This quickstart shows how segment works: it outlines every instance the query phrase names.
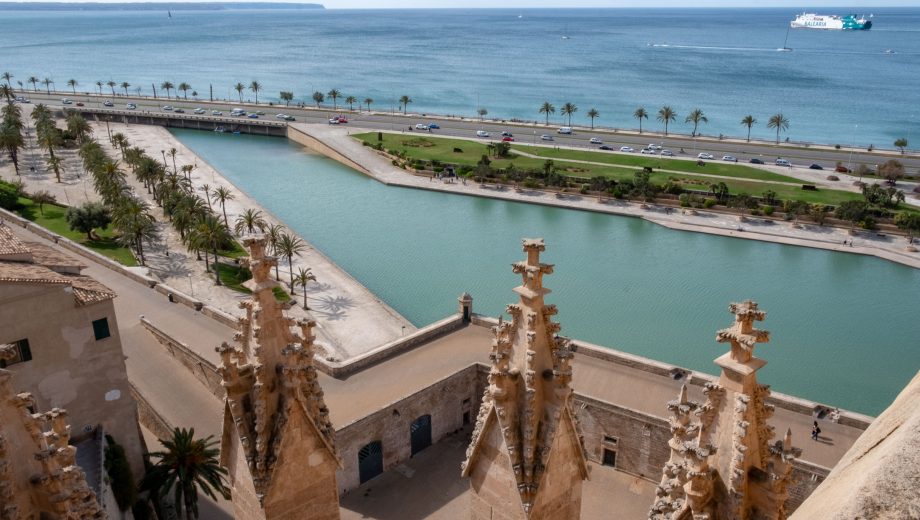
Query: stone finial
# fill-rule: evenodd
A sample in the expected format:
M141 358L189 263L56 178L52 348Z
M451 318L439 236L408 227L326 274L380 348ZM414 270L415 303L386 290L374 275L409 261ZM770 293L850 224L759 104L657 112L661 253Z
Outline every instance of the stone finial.
M763 321L767 313L758 309L757 303L750 300L740 303L731 303L728 310L736 316L734 324L730 327L717 332L717 342L722 343L731 343L731 357L735 362L744 363L750 361L753 356L754 347L758 343L765 343L769 341L769 331L754 329L754 321Z

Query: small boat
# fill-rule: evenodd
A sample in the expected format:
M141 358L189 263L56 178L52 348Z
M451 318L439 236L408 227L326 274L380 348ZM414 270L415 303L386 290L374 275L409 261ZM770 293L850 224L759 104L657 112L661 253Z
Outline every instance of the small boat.
M239 135L242 133L238 130L234 130L236 131L233 131L233 135Z
M219 126L214 129L214 132L221 133L225 133L226 131L226 130L223 126Z
M168 18L171 18L171 11L168 10Z

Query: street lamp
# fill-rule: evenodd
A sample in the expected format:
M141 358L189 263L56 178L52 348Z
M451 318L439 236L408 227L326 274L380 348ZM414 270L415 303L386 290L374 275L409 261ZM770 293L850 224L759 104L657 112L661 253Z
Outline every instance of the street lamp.
M847 169L851 171L852 159L853 153L855 148L856 134L858 128L858 124L854 125L853 139L850 152L849 154L848 163ZM861 175L860 178L861 181Z

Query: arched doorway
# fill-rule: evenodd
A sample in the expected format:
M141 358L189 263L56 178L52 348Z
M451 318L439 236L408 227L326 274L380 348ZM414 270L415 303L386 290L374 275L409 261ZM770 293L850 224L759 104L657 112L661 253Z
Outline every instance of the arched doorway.
M428 447L432 444L431 423L431 415L427 414L419 417L411 424L410 428L411 450L411 457Z
M363 483L383 473L383 462L382 445L381 441L372 441L360 449L358 454L359 474L360 483Z

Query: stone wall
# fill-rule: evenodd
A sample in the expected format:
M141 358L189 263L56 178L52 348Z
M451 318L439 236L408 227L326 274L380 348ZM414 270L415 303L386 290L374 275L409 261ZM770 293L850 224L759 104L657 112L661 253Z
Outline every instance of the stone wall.
M364 166L354 161L345 154L333 148L328 144L318 139L299 128L292 125L288 125L287 130L287 138L308 148L309 149L322 154L360 172L373 176Z
M173 426L161 415L160 415L132 383L130 386L130 392L137 404L137 408L138 422L153 433L159 439L167 439L171 437L173 430Z
M223 399L225 394L221 381L221 377L217 372L214 364L194 352L185 344L172 337L160 329L149 320L142 316L140 322L156 339L173 358L181 364L218 398Z

